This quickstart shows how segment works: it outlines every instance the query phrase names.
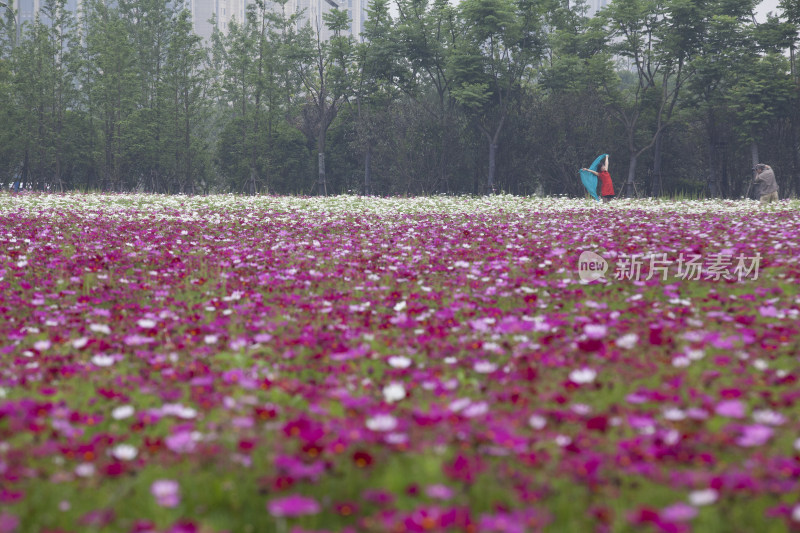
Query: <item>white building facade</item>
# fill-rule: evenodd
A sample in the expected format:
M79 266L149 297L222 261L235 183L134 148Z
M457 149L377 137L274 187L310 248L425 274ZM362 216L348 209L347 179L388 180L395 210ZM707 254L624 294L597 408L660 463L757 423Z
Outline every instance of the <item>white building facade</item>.
M180 4L192 14L194 31L208 43L215 27L211 22L213 17L221 32L226 33L231 22L235 20L239 22L244 21L247 5L253 0L178 0ZM299 25L305 25L308 21L314 29L320 28L322 37L325 41L331 36L325 25L322 19L323 14L333 9L338 9L347 11L351 21L349 33L358 38L363 29L367 14L366 9L368 0L289 0L285 8L291 12L303 12ZM18 14L18 23L32 25L44 0L13 0L13 6ZM67 0L67 9L76 13L82 0ZM279 4L267 1L268 8L281 9Z
M331 34L324 25L322 15L334 9L346 10L351 21L349 33L358 39L367 17L366 9L368 0L289 0L284 7L276 3L267 0L265 3L268 9L278 10L285 9L290 13L303 12L298 25L302 26L309 22L314 30L320 29L323 41L329 39ZM231 22L235 20L240 23L244 20L248 4L253 3L252 0L185 0L185 7L191 11L195 33L208 42L213 32L214 28L210 21L213 15L221 32L226 33Z
M325 26L322 15L332 10L337 9L347 12L350 20L349 34L358 39L363 30L367 17L367 10L368 0L289 0L287 6L295 12L303 12L300 23L301 26L309 22L315 31L319 28L322 40L328 40L332 34Z

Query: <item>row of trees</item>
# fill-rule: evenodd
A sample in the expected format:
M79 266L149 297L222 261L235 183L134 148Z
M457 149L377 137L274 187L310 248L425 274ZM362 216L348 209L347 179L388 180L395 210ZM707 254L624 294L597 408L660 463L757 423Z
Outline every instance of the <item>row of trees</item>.
M0 35L0 184L21 181L29 187L52 190L83 189L196 193L218 191L330 194L349 191L384 194L489 192L583 194L576 172L602 152L610 152L615 186L626 194L704 193L711 196L738 197L746 193L752 162L767 161L776 169L783 194L800 192L800 84L794 55L800 38L800 1L782 0L780 15L758 25L752 15L756 0L617 0L590 18L585 5L559 0L463 0L457 7L444 0L371 0L362 39L348 35L348 12L333 10L323 18L334 36L324 41L318 28L298 24L298 14L286 12L284 1L249 4L246 18L205 43L193 33L191 17L167 0L120 0L111 6L100 0L86 0L78 14L65 10L65 0L45 0L36 23L19 27L14 11L6 6Z

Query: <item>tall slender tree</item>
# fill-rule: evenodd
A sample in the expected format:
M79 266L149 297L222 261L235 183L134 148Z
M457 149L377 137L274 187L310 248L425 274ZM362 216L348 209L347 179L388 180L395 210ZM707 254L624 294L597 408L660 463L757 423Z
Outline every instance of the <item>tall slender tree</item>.
M397 0L398 13L396 29L388 35L399 45L397 58L399 65L396 80L397 86L413 103L437 124L437 129L425 136L424 143L416 144L433 145L434 168L437 175L432 189L450 191L454 177L452 173L454 152L460 139L456 103L451 91L453 82L449 66L451 56L463 35L459 22L456 8L446 0Z
M384 113L399 96L399 92L396 87L397 73L397 54L398 48L392 36L393 21L389 8L389 0L371 0L367 9L368 17L363 35L364 40L356 46L357 69L351 92L356 109L357 128L364 159L364 170L363 193L369 195L372 191L372 158L374 145L379 134L375 118L377 114Z
M456 48L451 60L452 77L455 81L452 91L458 102L468 110L488 145L488 164L487 189L493 193L496 189L496 161L501 133L517 99L521 97L530 76L542 61L545 48L545 40L542 24L543 15L537 3L529 0L464 0L459 7L464 26L465 37L462 46Z
M321 15L325 25L332 34L329 40L323 40L323 28L318 25L313 28L310 24L299 35L300 39L295 58L299 76L306 94L307 102L305 109L306 135L315 135L318 164L318 178L316 186L320 194L327 195L329 190L326 175L326 134L331 124L336 117L348 91L349 82L348 75L353 69L354 40L352 36L345 33L351 22L347 11L334 9Z
M692 52L691 33L691 9L687 10L684 4L673 5L661 0L616 0L598 15L606 18L610 50L625 61L634 75L630 83L613 83L614 76L604 79L603 87L608 109L625 131L628 156L628 170L622 192L631 197L634 193L637 164L641 155L655 146L660 147L660 140L675 111L681 91L693 72L687 66L687 57Z
M122 190L130 187L126 153L129 145L123 142L127 135L128 120L135 109L139 85L135 70L136 54L135 45L128 30L129 26L121 16L118 8L111 7L98 0L88 0L87 5L86 23L87 73L85 77L91 105L90 111L96 118L100 128L101 162L101 179L100 188L104 190Z
M202 39L192 32L192 22L188 11L183 11L178 14L173 33L168 46L164 74L164 92L168 95L169 105L166 111L169 125L167 151L170 155L172 172L176 178L177 187L180 192L194 194L199 190L195 177L203 178L205 173L204 156L206 148L203 144L203 135L197 130L203 123L206 98L206 72L203 68L206 57L206 50L202 46Z
M168 190L161 161L163 156L162 143L164 135L163 126L165 122L167 101L161 89L164 82L164 72L167 60L167 51L178 23L173 3L168 0L119 0L120 15L126 26L126 31L131 37L134 52L131 74L136 77L135 106L126 121L125 136L127 167L137 176L137 186L153 191Z

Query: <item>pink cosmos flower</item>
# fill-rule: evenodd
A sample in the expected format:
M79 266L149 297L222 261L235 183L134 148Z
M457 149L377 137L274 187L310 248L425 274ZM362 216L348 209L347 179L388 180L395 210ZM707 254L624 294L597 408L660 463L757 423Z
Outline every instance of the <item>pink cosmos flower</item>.
M316 514L320 512L321 508L319 504L316 500L300 495L291 495L286 497L272 500L267 504L267 508L270 514L274 517L293 517Z
M155 498L158 505L162 507L172 508L177 506L180 502L180 488L178 482L173 480L160 479L155 481L151 484L150 491Z
M177 433L166 437L165 442L166 447L172 451L178 453L189 453L194 451L196 445L191 432L187 431L181 431Z
M19 519L15 515L8 513L4 511L0 516L0 533L11 533L16 532L20 522Z
M746 414L746 409L744 403L739 400L728 400L718 403L714 411L719 415L730 418L743 418Z
M767 426L756 424L756 425L743 426L741 435L736 439L736 444L743 447L751 447L760 446L769 441L775 431Z
M435 499L446 500L450 500L454 495L454 491L449 487L445 485L441 484L434 484L436 485L431 485L426 488L425 492L428 497Z
M659 515L662 520L670 523L691 521L698 514L698 510L693 506L683 502L679 502L665 508L660 511Z

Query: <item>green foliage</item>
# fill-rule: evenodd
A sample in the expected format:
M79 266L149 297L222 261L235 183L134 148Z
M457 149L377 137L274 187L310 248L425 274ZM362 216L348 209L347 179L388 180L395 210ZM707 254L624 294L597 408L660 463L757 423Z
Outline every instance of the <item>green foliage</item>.
M756 60L749 69L742 73L738 81L725 96L739 125L738 131L744 143L759 140L765 127L771 122L776 120L781 116L789 113L793 95L797 89L788 76L789 64L787 58L777 54L770 54Z
M757 25L752 21L753 0L615 0L595 16L587 17L587 4L552 0L467 0L455 6L446 0L397 0L370 0L361 37L350 35L348 11L335 9L324 13L322 28L300 25L301 13L290 13L287 1L249 3L245 17L203 42L193 33L190 17L168 0L85 1L79 17L65 9L65 0L42 0L39 20L18 27L16 12L0 3L0 185L20 177L27 187L42 189L144 190L171 193L196 193L214 190L244 192L318 192L346 190L383 193L480 192L490 189L582 194L574 173L598 152L612 152L615 183L630 179L651 195L705 186L707 194L740 197L753 149L774 165L782 191L800 190L800 89L796 62L800 14L796 0L782 0L776 15Z

